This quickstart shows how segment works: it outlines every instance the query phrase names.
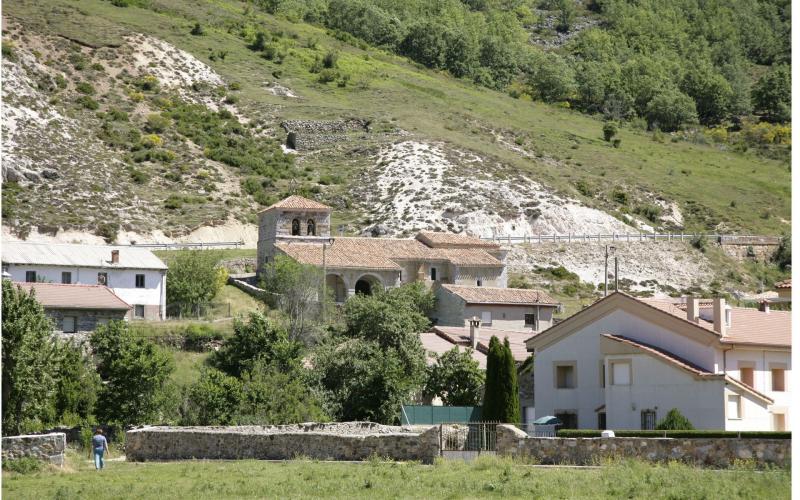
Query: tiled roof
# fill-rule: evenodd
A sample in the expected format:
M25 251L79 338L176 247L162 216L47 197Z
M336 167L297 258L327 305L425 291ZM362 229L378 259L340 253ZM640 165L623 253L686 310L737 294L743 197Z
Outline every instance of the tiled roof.
M44 283L13 283L29 293L33 290L36 298L46 309L54 309L128 310L132 307L117 296L112 290L105 286L97 285L64 284Z
M525 340L531 337L532 333L526 332L504 330L487 327L480 327L478 333L478 342L477 349L485 354L488 353L488 348L491 337L495 336L502 342L507 336L514 360L518 363L524 362L530 355L527 351L525 345ZM470 345L470 332L469 327L460 327L434 326L432 331L453 345Z
M485 287L443 284L442 287L446 290L458 296L468 303L472 304L476 303L491 304L543 304L557 306L558 302L543 291L528 289Z
M791 289L791 282L792 282L791 278L775 283L774 286L777 289Z
M10 264L50 265L61 266L130 269L167 269L166 265L148 249L134 246L114 246L28 242L12 241L2 241L2 262ZM119 250L119 263L111 264L112 250Z
M292 195L282 200L277 202L263 210L260 212L264 212L269 210L278 208L283 209L292 209L314 211L330 211L331 207L316 201L296 195Z
M435 361L431 353L441 355L451 350L456 346L461 352L469 346L463 345L458 345L454 344L448 340L434 332L420 333L420 340L426 352L427 365L432 365ZM478 350L472 350L471 357L477 361L481 369L485 369L487 357L485 353Z
M732 307L731 318L731 326L728 327L724 336L720 337L720 342L726 344L747 344L760 346L791 347L791 311L771 311L767 313L754 308ZM666 300L650 299L637 299L644 303L680 318L688 321L685 309L685 304L677 304ZM713 332L713 321L704 320L701 316L696 325L709 331ZM706 310L713 306L709 302L700 301L700 310Z
M774 402L771 398L759 392L752 387L728 375L720 373L719 374L711 372L668 351L650 344L634 340L624 336L606 333L600 335L608 339L634 347L656 358L666 362L684 370L700 378L715 379L723 378L727 382L737 386L766 401L770 404Z
M354 237L337 237L326 252L326 265L331 268L370 269L380 269L401 270L396 261L412 260L449 262L462 267L502 267L502 263L482 249L433 249L414 239ZM322 266L322 245L310 243L295 243L279 242L276 247L294 259L300 262L317 266Z
M431 248L473 248L477 247L489 249L499 249L500 245L494 242L482 240L478 238L462 234L426 231L421 231L416 235L416 239L424 243Z

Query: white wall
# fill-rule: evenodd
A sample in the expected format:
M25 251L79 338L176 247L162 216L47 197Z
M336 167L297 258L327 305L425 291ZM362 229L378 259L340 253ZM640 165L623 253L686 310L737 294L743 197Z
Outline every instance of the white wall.
M725 429L725 419L723 402L724 380L698 380L686 371L666 363L646 354L616 354L605 356L606 384L605 393L607 425L609 429L641 429L641 411L648 409L656 411L656 421L662 419L670 409L677 408L698 429ZM613 385L610 374L611 362L616 360L629 360L631 364L631 385Z
M772 413L763 402L759 401L755 397L744 391L733 391L729 388L725 390L725 430L734 431L769 431L773 430L773 418ZM734 415L729 415L727 406L728 395L739 395L741 398L741 418L737 419L731 418ZM786 425L789 429L789 423L787 419Z
M597 417L594 410L605 403L605 391L600 385L600 361L604 356L600 349L600 334L613 333L658 346L712 371L716 360L715 349L669 331L640 317L618 309L599 319L560 341L536 352L535 365L535 398L537 415L552 415L557 410L577 410L579 428L597 428ZM577 365L577 387L573 389L555 389L553 365L554 361L575 361ZM722 406L722 393L718 398Z
M773 399L774 403L771 407L772 412L785 414L786 430L791 430L790 420L791 392L791 351L771 351L767 350L734 348L725 352L725 369L727 374L741 381L740 363L752 364L754 369L753 380L755 389ZM771 368L776 365L781 365L786 367L784 383L786 391L772 391ZM774 420L770 414L770 428L765 430L773 430Z
M36 271L37 277L42 277L46 282L61 283L62 272L71 272L72 284L83 284L96 285L98 273L103 272L108 273L108 286L124 301L132 305L158 305L165 308L165 281L166 271L160 270L97 268L8 264L8 271L13 281L25 282L27 271ZM135 287L135 278L137 274L145 274L145 288L140 289Z

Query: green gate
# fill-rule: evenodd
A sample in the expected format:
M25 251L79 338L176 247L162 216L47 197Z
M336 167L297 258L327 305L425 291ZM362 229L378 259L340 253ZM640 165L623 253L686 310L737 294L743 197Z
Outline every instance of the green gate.
M420 405L403 405L401 413L401 425L430 425L446 423L460 423L481 422L481 407L477 406L442 406Z

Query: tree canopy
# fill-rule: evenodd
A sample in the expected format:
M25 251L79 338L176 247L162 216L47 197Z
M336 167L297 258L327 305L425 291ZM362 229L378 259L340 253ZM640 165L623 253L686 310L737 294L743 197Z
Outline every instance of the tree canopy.
M483 385L485 380L485 373L479 366L478 362L473 358L471 349L460 350L457 346L442 355L437 357L436 362L427 368L427 377L424 390L425 396L440 397L443 403L448 406L475 406L481 403Z

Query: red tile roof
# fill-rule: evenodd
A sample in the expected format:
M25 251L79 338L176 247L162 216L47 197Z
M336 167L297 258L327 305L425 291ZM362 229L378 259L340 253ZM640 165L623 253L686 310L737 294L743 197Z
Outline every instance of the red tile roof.
M474 248L479 247L487 249L499 249L500 245L494 242L482 240L478 238L462 234L442 232L421 231L416 235L416 239L422 242L426 245L432 248Z
M792 282L791 278L778 282L774 284L774 287L778 289L791 289L791 282Z
M121 299L108 287L99 285L61 284L47 283L14 283L30 294L32 289L36 299L47 309L76 309L99 310L129 310L132 306Z
M430 353L434 353L439 356L457 347L461 351L468 348L468 345L459 344L455 344L434 332L420 333L420 340L426 352L427 364L430 365L436 361ZM486 354L478 350L472 350L471 357L477 361L481 369L486 369Z
M557 306L559 303L545 292L539 290L510 288L486 287L443 284L442 288L456 295L469 304L521 304L519 305L537 304Z
M316 201L296 195L292 195L272 205L261 211L262 212L278 208L283 209L291 209L311 211L330 211L331 207Z
M531 337L532 333L497 329L488 327L479 328L477 349L485 354L488 353L488 348L491 337L495 336L502 342L507 336L515 362L520 363L524 362L530 355L527 351L525 345L525 340ZM434 326L432 331L453 345L470 345L470 332L469 327L458 327Z

